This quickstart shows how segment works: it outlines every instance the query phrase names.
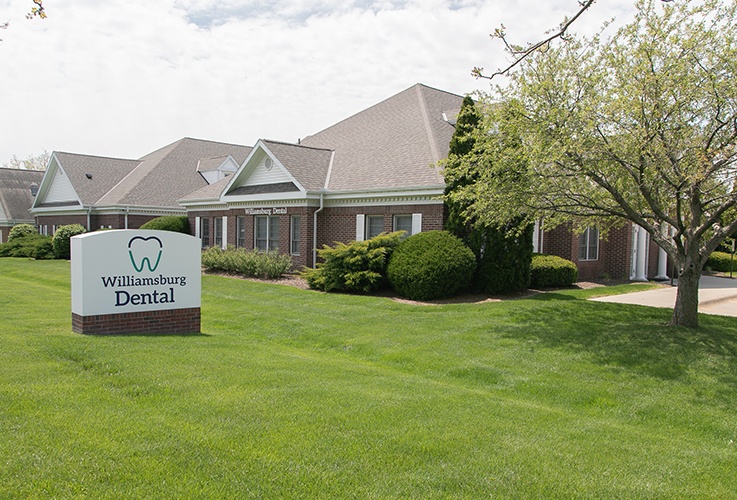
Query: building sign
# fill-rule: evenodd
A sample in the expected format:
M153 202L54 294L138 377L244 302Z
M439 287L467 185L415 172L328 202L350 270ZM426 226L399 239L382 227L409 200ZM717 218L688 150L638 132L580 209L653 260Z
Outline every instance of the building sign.
M167 310L199 310L201 303L201 257L200 240L192 236L166 231L140 230L112 230L89 233L73 237L71 241L71 283L73 316L84 318L99 315L117 315L129 313L143 313Z
M253 209L245 208L245 215L287 215L287 208L265 208Z

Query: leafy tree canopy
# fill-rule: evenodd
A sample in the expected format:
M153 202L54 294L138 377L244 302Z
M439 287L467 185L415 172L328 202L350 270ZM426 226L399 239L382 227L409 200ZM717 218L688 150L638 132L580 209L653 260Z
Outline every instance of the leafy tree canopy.
M569 221L581 227L595 223L604 229L630 221L645 228L656 243L666 250L679 269L678 297L671 324L697 326L698 279L706 259L725 237L737 231L737 220L728 216L737 204L737 191L734 186L737 169L737 50L736 31L737 1L672 2L667 4L654 0L637 0L637 18L609 39L574 37L531 54L510 76L510 84L483 97L485 108L484 126L479 129L473 152L463 159L466 169L484 163L479 182L458 189L458 198L474 200L467 213L497 226L519 218L529 221L545 217L547 228Z

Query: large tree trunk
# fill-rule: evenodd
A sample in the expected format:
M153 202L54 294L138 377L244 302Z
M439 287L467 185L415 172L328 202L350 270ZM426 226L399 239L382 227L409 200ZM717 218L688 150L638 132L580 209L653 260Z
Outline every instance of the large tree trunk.
M701 273L701 266L687 258L687 262L679 273L676 299L672 317L668 326L682 326L694 328L698 327L698 303L699 281Z

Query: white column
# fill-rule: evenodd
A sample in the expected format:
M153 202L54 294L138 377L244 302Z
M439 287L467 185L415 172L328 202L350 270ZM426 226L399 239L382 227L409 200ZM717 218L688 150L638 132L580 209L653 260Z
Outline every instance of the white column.
M659 247L658 262L658 269L657 276L653 279L665 281L670 280L669 276L667 274L667 266L668 256L665 250L661 247ZM663 236L667 236L669 232L668 225L664 224L661 227Z
M633 281L644 282L648 282L647 275L646 263L647 261L647 233L643 228L638 226L637 229L636 263L636 271Z

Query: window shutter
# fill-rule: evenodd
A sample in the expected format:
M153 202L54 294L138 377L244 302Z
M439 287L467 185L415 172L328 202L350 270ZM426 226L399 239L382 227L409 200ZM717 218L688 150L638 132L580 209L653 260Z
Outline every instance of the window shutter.
M412 234L416 234L422 231L422 214L420 213L414 213L416 214L412 214Z
M195 217L195 237L200 238L201 238L200 231L200 217Z
M222 226L222 248L226 250L228 243L228 226L227 224L228 218L227 216L223 216L222 221L223 219Z
M365 237L365 214L356 214L356 236L355 241L364 241Z

